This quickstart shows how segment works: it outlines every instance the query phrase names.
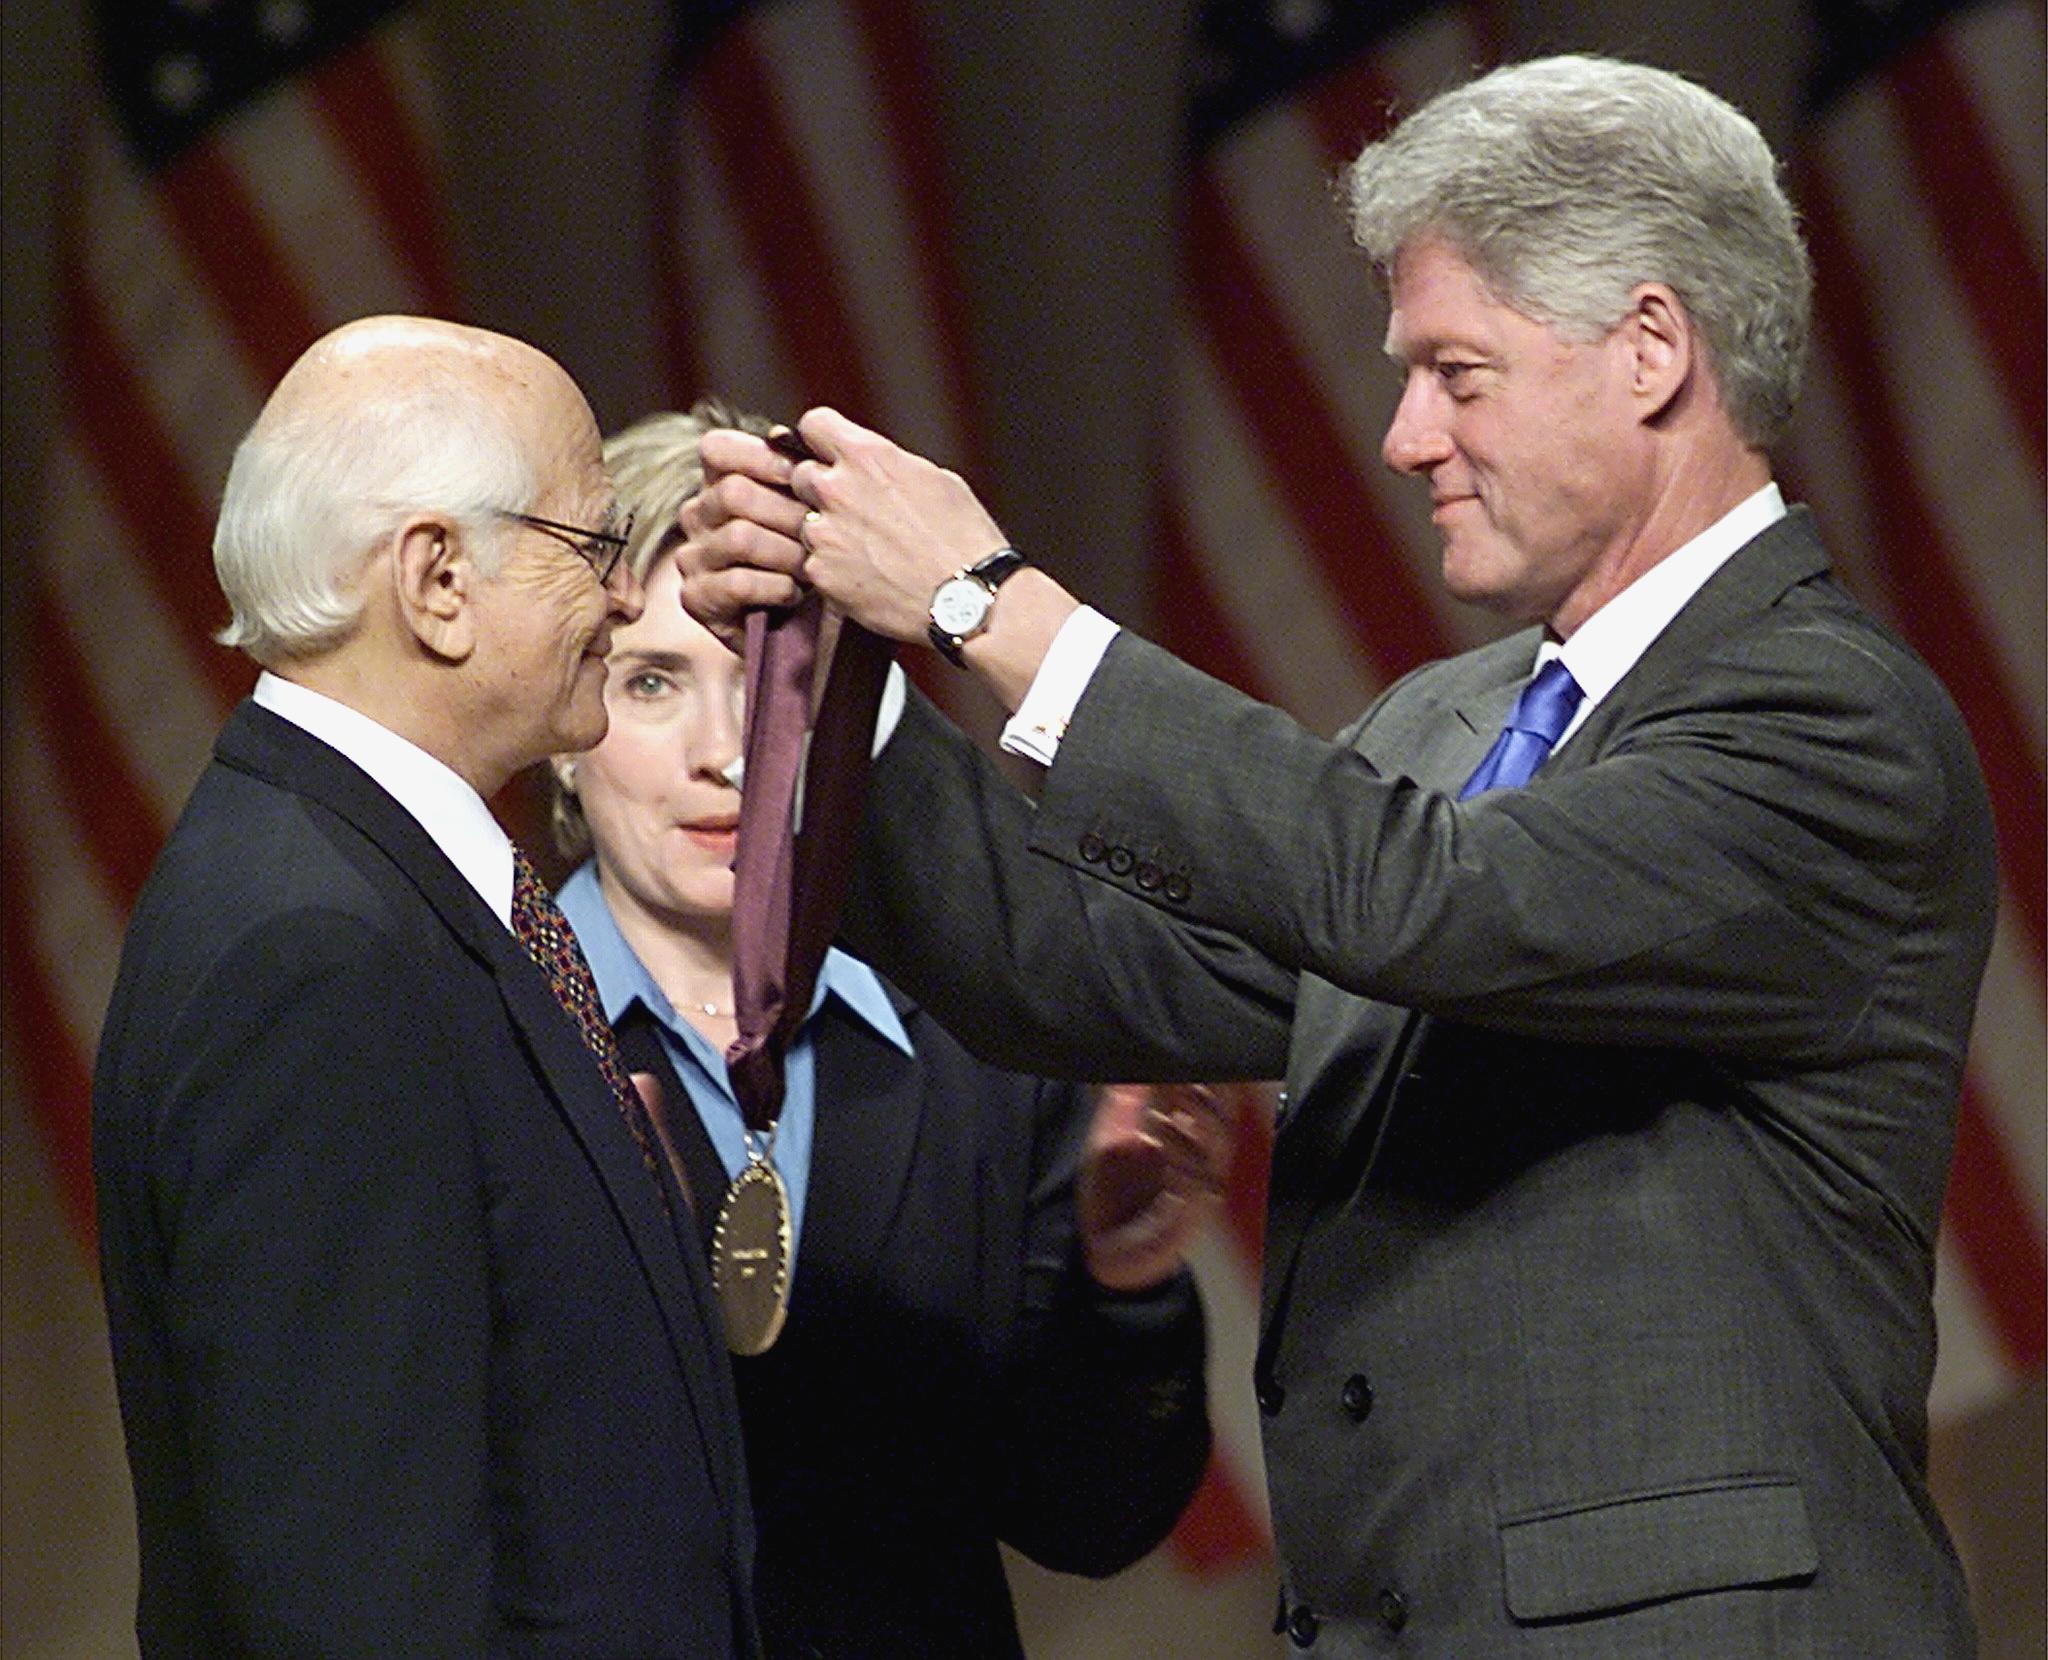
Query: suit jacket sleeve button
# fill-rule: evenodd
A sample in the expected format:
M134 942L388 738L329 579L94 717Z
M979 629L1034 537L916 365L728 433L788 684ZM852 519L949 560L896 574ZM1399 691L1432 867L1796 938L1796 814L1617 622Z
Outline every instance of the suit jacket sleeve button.
M1409 1611L1405 1599L1397 1589L1387 1588L1381 1591L1378 1598L1378 1614L1382 1625L1389 1633L1398 1633L1407 1623Z
M1117 845L1110 849L1107 856L1106 867L1112 875L1122 877L1131 871L1135 862L1134 856L1127 846Z
M1290 1642L1297 1648L1309 1648L1315 1641L1319 1630L1320 1620L1311 1608L1304 1604L1296 1606L1289 1616L1287 1630Z
M1163 873L1157 864L1149 860L1140 862L1136 867L1135 880L1138 889L1149 893L1156 890L1162 885Z
M1374 1404L1374 1393L1369 1382L1364 1376L1353 1374L1343 1384L1340 1397L1343 1410L1354 1422L1363 1422L1372 1412Z
M1079 855L1083 861L1092 864L1103 860L1108 846L1102 836L1092 830L1081 835L1078 846Z
M1185 903L1191 894L1191 884L1185 873L1175 872L1165 877L1162 890L1167 900L1175 904Z

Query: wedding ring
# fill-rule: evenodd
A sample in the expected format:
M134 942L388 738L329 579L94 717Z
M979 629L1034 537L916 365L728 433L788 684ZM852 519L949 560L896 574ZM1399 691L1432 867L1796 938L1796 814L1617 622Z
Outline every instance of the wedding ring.
M808 553L812 548L810 537L814 526L821 520L821 513L815 509L808 509L803 516L799 531L798 540Z

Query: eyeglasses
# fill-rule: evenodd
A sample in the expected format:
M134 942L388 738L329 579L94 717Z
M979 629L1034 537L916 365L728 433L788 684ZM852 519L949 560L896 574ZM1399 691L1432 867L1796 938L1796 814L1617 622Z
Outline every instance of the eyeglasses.
M629 544L633 525L633 515L628 512L619 531L596 530L562 523L526 513L497 508L499 515L556 537L568 543L590 567L601 585L606 584Z

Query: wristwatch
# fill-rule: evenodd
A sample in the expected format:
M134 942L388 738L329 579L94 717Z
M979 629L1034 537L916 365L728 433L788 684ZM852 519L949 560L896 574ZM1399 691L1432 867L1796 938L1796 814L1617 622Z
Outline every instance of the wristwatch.
M1025 557L1012 547L1004 547L954 574L935 589L930 609L928 635L935 648L956 666L964 666L963 645L986 629L998 585L1027 564Z

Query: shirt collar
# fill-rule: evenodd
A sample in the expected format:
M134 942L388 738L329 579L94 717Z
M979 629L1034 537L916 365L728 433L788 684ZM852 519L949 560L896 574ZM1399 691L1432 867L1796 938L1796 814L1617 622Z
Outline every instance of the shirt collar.
M1773 480L1757 491L1612 597L1561 645L1546 639L1538 649L1536 667L1560 655L1585 696L1564 736L1568 737L1631 668L1696 593L1729 558L1787 512L1779 487Z
M365 772L419 823L461 874L509 929L513 888L512 843L476 790L443 762L366 715L322 693L267 671L258 676L251 700L339 752Z
M661 1023L680 1033L683 1024L666 996L623 935L605 900L593 859L580 866L562 886L557 899L589 962L607 1019L615 1025L636 1001L644 1004ZM821 966L807 1018L814 1018L827 996L835 997L845 1009L908 1057L914 1054L912 1042L881 980L867 964L836 948L831 948Z

